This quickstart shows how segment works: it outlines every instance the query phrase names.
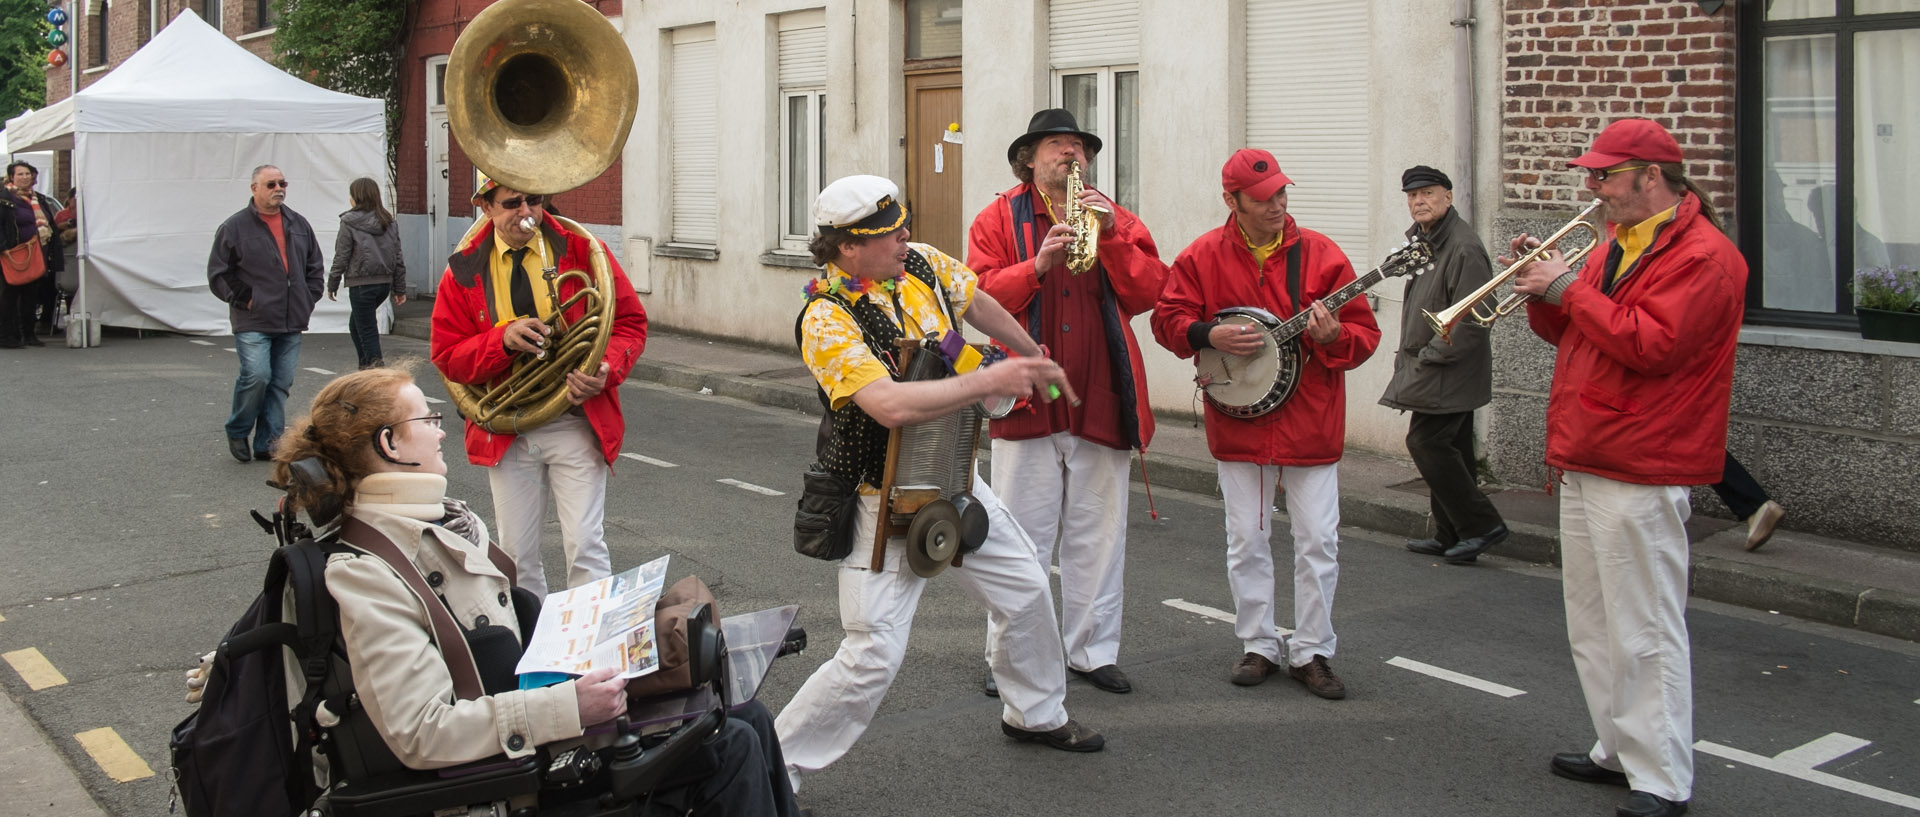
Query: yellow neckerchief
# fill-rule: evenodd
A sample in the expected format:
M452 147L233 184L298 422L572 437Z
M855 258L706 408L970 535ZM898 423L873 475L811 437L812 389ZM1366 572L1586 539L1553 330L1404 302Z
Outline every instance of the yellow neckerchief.
M1034 191L1039 197L1043 205L1043 210L1050 223L1059 223L1060 219L1055 216L1054 205L1050 197L1044 190L1035 185L1033 186Z
M528 252L521 262L529 278L536 314L525 316L515 314L511 297L512 259L508 252L512 249L501 239L497 227L493 233L492 251L489 258L489 272L492 282L493 302L490 306L497 319L495 325L500 326L522 317L536 317L544 319L553 309L554 303L543 276L543 260L552 258L544 236L537 228L534 240L527 245Z
M1235 218L1235 225L1242 237L1243 241L1256 259L1256 267L1263 267L1268 257L1278 250L1284 239L1284 228L1278 232L1271 241L1263 245L1255 245L1250 237Z
M1616 225L1615 230L1616 239L1622 251L1621 259L1618 266L1613 272L1611 279L1617 281L1653 243L1661 226L1675 217L1678 206L1677 202L1676 205L1638 224L1630 226Z

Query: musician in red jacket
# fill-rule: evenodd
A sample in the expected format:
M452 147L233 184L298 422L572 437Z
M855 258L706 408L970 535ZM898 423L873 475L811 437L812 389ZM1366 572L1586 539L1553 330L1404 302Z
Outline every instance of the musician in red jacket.
M1231 213L1227 223L1199 237L1177 257L1151 321L1156 341L1183 359L1209 348L1229 355L1250 356L1265 348L1264 334L1250 325L1214 321L1219 309L1256 306L1284 319L1311 309L1302 344L1297 390L1276 409L1258 417L1238 418L1207 405L1204 422L1225 503L1229 578L1236 601L1236 632L1246 652L1231 669L1230 681L1245 686L1260 684L1285 661L1291 676L1323 699L1343 699L1346 687L1327 665L1337 646L1330 616L1337 582L1338 462L1343 452L1345 408L1344 372L1360 365L1376 350L1381 334L1365 298L1354 298L1332 313L1320 300L1357 277L1345 254L1326 236L1299 226L1286 210L1288 179L1267 151L1242 148L1223 167L1223 198ZM1294 543L1294 628L1286 656L1274 620L1274 571L1269 532L1276 473L1284 489ZM1298 289L1288 282L1297 269Z
M568 563L568 588L612 575L603 529L606 482L625 435L618 389L644 348L648 319L628 280L609 250L608 255L615 295L615 315L606 352L597 375L566 374L568 399L572 407L547 424L519 434L490 432L468 420L464 436L469 462L488 468L500 545L516 559L520 586L543 596L548 592L539 549L550 482ZM540 319L557 307L542 274L543 267L591 272L590 254L595 237L570 232L544 211L545 196L523 194L487 180L472 199L488 222L450 256L434 302L430 350L433 363L448 380L480 387L496 381L542 349L553 329ZM562 303L585 285L571 279L560 283L558 301ZM583 319L587 307L584 298L567 313L570 320Z
M1051 567L1057 538L1060 563L1062 630L1068 669L1106 692L1130 693L1131 683L1118 666L1129 481L1128 451L1147 447L1154 429L1141 355L1128 319L1153 308L1165 280L1167 269L1147 228L1136 216L1090 186L1084 187L1078 201L1098 219L1097 263L1083 273L1071 272L1065 260L1075 232L1065 219L1070 164L1078 162L1087 173L1102 144L1098 136L1080 130L1070 111L1048 108L1033 115L1028 131L1009 145L1008 160L1020 184L1000 194L972 221L966 265L978 274L980 288L998 300L1065 370L1081 403L1035 401L990 424L995 485L1013 516L1034 541L1041 566ZM998 694L989 676L989 694Z
M1571 650L1597 738L1592 750L1554 755L1549 766L1555 774L1580 781L1630 786L1631 794L1617 813L1626 817L1668 817L1686 812L1693 780L1690 648L1684 616L1688 582L1689 485L1717 483L1723 475L1733 365L1746 288L1747 264L1721 230L1714 210L1684 174L1680 146L1660 124L1644 119L1623 119L1610 124L1571 165L1586 170L1586 189L1605 204L1613 238L1575 274L1555 251L1515 275L1514 291L1537 296L1528 303L1529 325L1558 351L1547 410L1547 465L1559 472L1563 591ZM1516 256L1531 239L1523 235L1513 241Z

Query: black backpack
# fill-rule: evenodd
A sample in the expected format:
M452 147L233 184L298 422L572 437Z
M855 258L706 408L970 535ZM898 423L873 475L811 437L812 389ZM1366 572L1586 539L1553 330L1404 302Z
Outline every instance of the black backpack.
M301 813L323 793L314 781L313 750L319 736L312 716L322 698L338 626L337 608L323 581L328 555L349 550L336 542L317 542L302 529L302 536L277 548L271 556L262 591L221 641L210 664L199 708L173 729L169 745L174 793L188 817L290 817ZM290 710L281 647L290 648L307 683L301 699ZM298 622L282 621L283 598L290 587Z

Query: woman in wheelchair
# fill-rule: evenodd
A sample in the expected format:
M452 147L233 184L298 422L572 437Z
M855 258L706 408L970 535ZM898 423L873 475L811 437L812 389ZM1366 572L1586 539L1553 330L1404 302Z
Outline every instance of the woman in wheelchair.
M490 544L486 525L462 502L447 497L442 422L404 368L374 368L338 377L318 391L308 417L294 423L275 446L273 481L288 488L287 514L306 511L322 536L343 528L348 545L327 557L324 582L336 603L346 665L329 674L350 687L343 713L324 708L315 719L334 734L327 754L335 778L330 796L334 813L399 813L382 808L354 809L346 806L362 775L459 782L459 775L415 773L483 762L520 768L549 763L536 811L525 811L527 795L512 799L510 814L641 814L655 794L643 791L628 811L606 811L607 798L586 791L558 798L553 780L605 773L587 756L590 747L611 758L610 735L589 736L590 728L619 719L628 709L625 682L606 669L551 686L519 690L514 670L539 605L529 594L516 604L509 560ZM791 816L796 812L770 715L753 702L732 712L690 758L666 775L658 802L682 814ZM485 694L458 695L456 680L439 646L422 596L387 559L368 551L367 540L383 536L417 571L465 636ZM637 737L623 735L629 757L638 753ZM555 805L584 799L587 810ZM327 704L339 704L329 679ZM563 770L565 760L589 760Z

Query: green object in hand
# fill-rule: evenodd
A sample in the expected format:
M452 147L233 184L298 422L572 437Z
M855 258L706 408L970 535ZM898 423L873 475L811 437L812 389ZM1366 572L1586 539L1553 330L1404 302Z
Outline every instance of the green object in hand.
M1050 399L1058 400L1061 396L1061 392L1057 385L1049 384L1048 388L1048 392Z

